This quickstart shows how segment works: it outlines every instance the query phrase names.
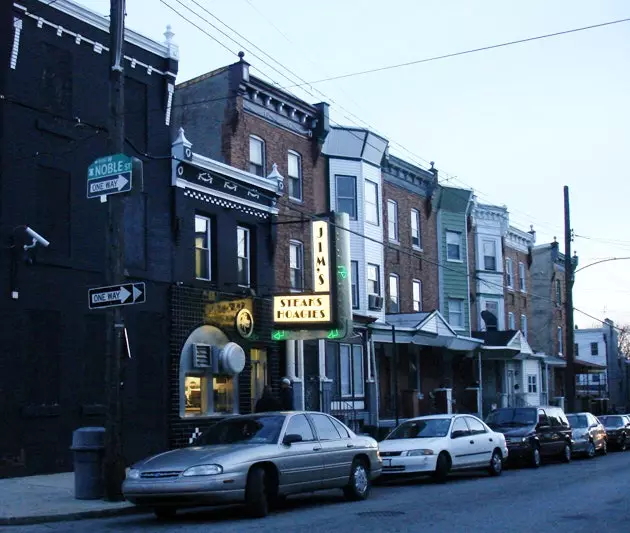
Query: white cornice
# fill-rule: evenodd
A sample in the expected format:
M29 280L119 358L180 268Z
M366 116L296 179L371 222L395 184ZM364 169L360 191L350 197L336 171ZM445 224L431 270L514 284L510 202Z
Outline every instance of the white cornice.
M40 2L86 23L109 34L109 19L89 9L69 0L57 0L51 4L49 0L37 0ZM161 57L166 58L178 59L178 49L172 42L170 45L159 43L141 34L129 29L125 29L125 40L131 44L135 45Z
M534 246L535 240L535 236L530 233L521 230L510 225L507 232L505 241L507 246L526 253Z

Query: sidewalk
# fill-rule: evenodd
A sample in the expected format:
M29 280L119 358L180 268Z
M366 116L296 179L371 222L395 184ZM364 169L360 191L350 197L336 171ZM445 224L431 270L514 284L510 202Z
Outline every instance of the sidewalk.
M140 511L128 502L109 502L102 500L77 500L74 496L74 473L66 473L15 478L0 479L0 525L17 525L122 515Z

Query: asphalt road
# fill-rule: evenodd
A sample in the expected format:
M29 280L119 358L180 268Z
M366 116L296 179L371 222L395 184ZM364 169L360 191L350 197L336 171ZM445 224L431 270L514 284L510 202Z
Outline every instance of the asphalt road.
M627 533L630 529L630 452L611 454L593 459L576 459L570 464L550 464L534 470L524 468L507 470L498 478L491 478L486 474L460 474L439 486L426 479L392 483L374 488L369 501L347 504L340 493L334 491L289 499L285 507L264 519L256 520L245 518L242 508L236 507L191 510L179 515L174 522L157 522L152 515L134 515L125 517L0 528L1 533L48 533L52 532L129 533L138 531L202 533L289 532L328 533L377 532L502 533L544 531L575 533L602 531L609 533Z

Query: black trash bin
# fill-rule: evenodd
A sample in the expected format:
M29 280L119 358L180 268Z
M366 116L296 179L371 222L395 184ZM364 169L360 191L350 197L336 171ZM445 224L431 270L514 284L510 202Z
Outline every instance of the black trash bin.
M74 453L74 466L75 498L82 500L90 500L103 498L104 493L103 464L105 437L105 427L84 427L74 430L71 449Z

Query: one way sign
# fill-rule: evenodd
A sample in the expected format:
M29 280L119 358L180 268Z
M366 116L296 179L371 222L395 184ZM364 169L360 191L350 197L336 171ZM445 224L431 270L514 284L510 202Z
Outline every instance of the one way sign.
M144 303L146 300L145 282L129 283L112 286L89 289L88 293L89 299L89 309L95 309Z

